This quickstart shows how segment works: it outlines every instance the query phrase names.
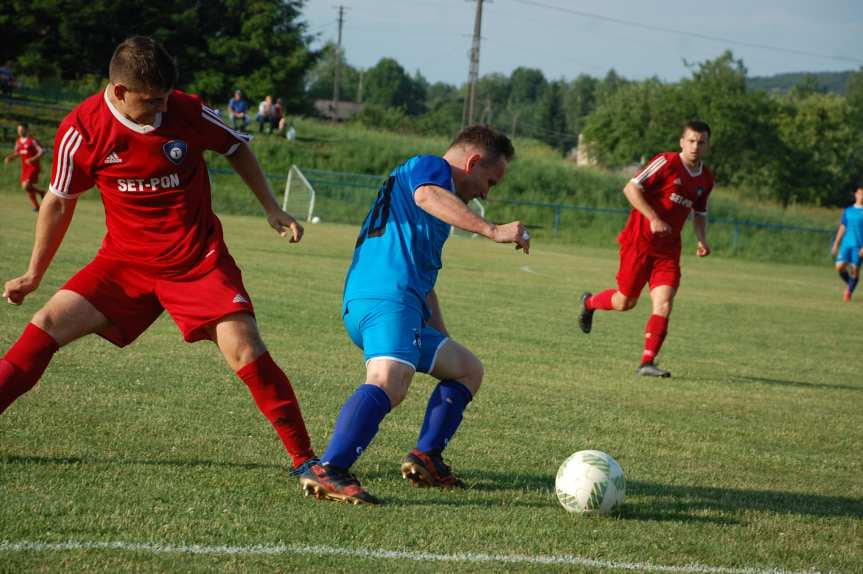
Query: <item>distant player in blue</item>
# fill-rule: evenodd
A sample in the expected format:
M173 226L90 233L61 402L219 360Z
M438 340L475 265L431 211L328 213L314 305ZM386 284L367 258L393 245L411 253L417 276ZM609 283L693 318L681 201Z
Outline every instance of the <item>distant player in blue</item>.
M465 486L443 461L442 452L462 421L463 411L479 389L483 376L483 365L472 352L449 337L434 288L441 261L442 248L453 226L502 243L514 243L527 254L530 236L519 221L503 225L492 224L470 210L466 204L474 198L486 198L491 188L502 180L514 152L510 139L486 126L470 126L460 133L443 156L414 156L394 170L380 188L376 201L362 225L346 280L342 312L344 324L353 342L363 350L367 369L366 380L341 407L329 445L319 464L311 466L300 478L304 492L322 498L353 503L379 504L379 500L364 490L349 469L375 437L382 419L405 398L415 371L425 372L440 380L431 395L416 447L408 454L401 468L403 476L416 485L458 488Z
M853 293L859 281L860 265L863 254L863 184L856 189L854 195L855 203L843 210L839 227L831 251L832 255L836 256L836 268L841 278L847 285L843 298L846 302L850 302Z

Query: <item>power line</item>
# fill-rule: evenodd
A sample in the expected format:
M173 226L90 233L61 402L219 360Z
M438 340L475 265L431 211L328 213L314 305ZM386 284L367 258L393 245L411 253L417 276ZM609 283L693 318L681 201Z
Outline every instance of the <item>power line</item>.
M640 22L611 17L589 12L547 4L533 0L512 0L518 3L547 9L569 14L647 30L674 34L711 41L773 51L840 61L851 62L863 65L863 59L840 56L834 56L808 51L756 43L687 31L651 25Z

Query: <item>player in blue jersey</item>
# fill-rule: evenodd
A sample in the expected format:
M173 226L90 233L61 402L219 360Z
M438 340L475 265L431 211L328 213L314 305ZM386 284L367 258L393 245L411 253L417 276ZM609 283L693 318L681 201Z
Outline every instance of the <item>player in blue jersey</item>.
M531 238L519 220L503 225L492 224L470 210L466 204L474 198L486 198L491 188L502 180L514 152L510 139L486 126L470 126L460 133L443 156L415 156L396 168L380 188L376 201L362 225L345 285L342 311L344 324L353 342L363 349L367 372L365 381L341 407L329 445L319 464L311 467L300 478L305 494L343 502L377 504L379 500L364 490L349 469L371 442L385 416L404 399L416 371L427 373L441 381L431 394L416 447L408 454L401 468L404 477L416 485L456 488L465 486L443 461L442 452L462 421L463 411L476 394L483 379L483 365L472 352L449 337L434 288L441 261L442 248L453 226L502 243L514 243L528 254Z
M841 278L847 285L843 298L846 302L850 302L853 293L859 281L860 264L863 257L863 184L855 190L854 197L855 203L843 210L839 227L831 251L832 255L836 256L836 268Z

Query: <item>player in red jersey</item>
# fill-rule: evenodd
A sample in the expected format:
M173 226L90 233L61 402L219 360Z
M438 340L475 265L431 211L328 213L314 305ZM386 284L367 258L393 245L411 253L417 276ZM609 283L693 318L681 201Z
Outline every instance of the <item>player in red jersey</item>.
M224 154L264 207L269 225L292 242L300 241L304 229L293 217L281 210L244 135L227 127L199 98L174 89L177 67L169 54L150 37L132 37L119 44L110 62L108 87L76 107L61 123L56 135L52 182L39 214L34 247L26 274L6 282L2 296L16 306L38 287L69 226L79 196L95 184L105 206L107 232L97 256L66 283L33 317L21 336L0 361L0 413L37 382L57 349L92 332L121 347L131 343L166 309L189 342L206 339L216 343L230 367L245 382L262 413L269 419L293 460L294 469L303 469L316 460L294 392L287 377L272 359L260 338L250 298L243 285L241 275L223 240L221 225L211 207L211 192L203 152L208 149Z
M691 121L685 124L680 140L681 152L660 153L624 187L624 193L633 208L625 227L618 237L620 248L620 263L617 275L617 289L608 289L595 295L588 292L582 294L579 326L585 334L591 331L594 310L626 311L634 307L645 284L649 283L653 310L645 330L645 344L637 375L667 377L671 373L656 366L655 359L665 338L673 301L680 282L681 231L690 213L694 211L693 225L697 240L696 254L701 258L711 253L706 237L708 197L713 187L714 177L700 160L709 147L710 128L705 122Z
M28 195L33 206L33 211L38 213L39 205L36 195L44 198L45 191L37 187L38 178L40 171L40 159L45 152L37 139L30 135L27 122L20 122L17 127L18 137L14 151L4 158L4 163L8 163L16 157L20 157L22 170L21 175L21 187Z

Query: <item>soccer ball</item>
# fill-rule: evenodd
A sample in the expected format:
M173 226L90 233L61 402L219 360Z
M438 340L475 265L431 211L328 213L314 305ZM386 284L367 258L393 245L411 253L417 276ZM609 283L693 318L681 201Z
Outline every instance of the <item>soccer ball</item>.
M562 463L556 475L555 492L562 506L569 512L583 514L606 514L618 508L623 503L625 495L625 477L622 469L615 459L608 454L597 450L583 450L573 454Z
M317 224L321 221L320 217L316 216L313 216L311 220L311 221L313 224Z

